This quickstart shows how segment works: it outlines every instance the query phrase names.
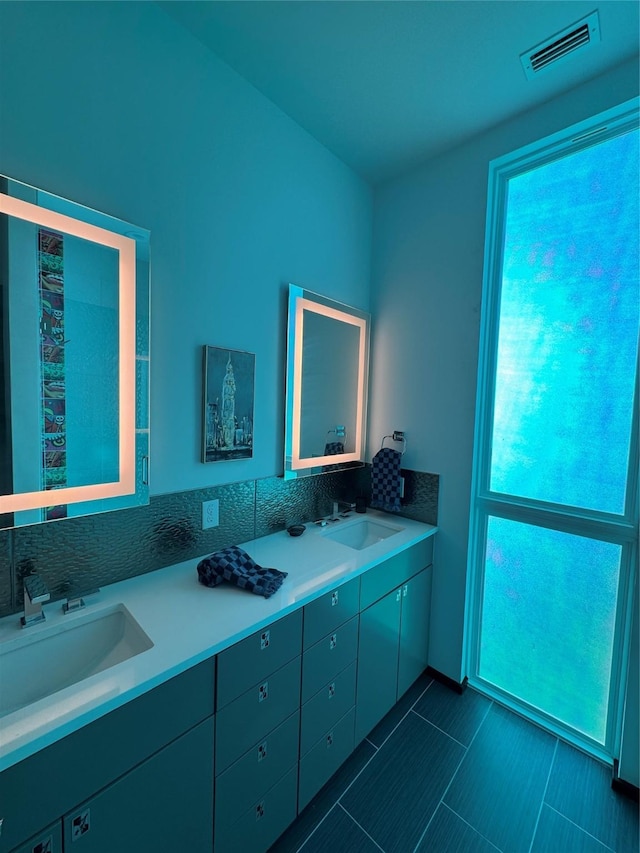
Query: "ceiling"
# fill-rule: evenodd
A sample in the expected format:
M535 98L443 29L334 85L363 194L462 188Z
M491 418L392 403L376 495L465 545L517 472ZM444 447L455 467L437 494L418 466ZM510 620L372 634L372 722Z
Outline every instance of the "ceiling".
M380 0L184 0L157 4L360 175L374 183L389 178L509 117L543 102L639 54L639 2L633 0ZM598 8L601 42L583 52L579 51L528 81L518 56Z

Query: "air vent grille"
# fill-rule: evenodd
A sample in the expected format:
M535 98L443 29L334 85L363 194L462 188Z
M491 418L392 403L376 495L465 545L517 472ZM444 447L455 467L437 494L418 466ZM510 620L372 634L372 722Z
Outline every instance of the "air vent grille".
M583 50L599 42L600 38L598 14L596 9L594 12L521 55L520 58L526 75L529 79L533 79L542 71L580 50Z

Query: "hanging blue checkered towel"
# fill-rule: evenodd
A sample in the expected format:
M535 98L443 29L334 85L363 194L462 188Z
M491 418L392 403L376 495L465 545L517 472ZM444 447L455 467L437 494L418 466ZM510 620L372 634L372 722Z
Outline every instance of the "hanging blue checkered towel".
M225 581L256 594L268 598L280 588L287 573L273 568L262 568L250 557L248 553L238 546L232 546L221 550L201 560L197 567L198 577L199 582L207 586L214 587Z
M336 441L334 442L327 442L325 446L324 455L334 455L343 454L345 451L344 444L340 441ZM338 470L342 467L340 464L329 464L323 466L323 472Z
M397 450L387 447L382 447L372 460L372 490L371 507L393 512L400 512L401 486L401 464L402 454Z

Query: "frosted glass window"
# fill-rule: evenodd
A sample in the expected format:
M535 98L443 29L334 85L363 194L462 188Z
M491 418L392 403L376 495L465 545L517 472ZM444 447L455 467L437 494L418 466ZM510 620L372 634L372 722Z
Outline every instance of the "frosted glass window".
M505 228L490 469L490 490L516 496L619 514L623 513L629 456L639 312L638 240L640 235L638 149L637 129L509 179Z
M605 742L621 552L621 546L491 516L488 520L479 666L480 677L601 743Z

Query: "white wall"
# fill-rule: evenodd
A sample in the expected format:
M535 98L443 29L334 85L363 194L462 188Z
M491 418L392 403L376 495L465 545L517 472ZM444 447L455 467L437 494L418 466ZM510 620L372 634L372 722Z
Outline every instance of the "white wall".
M151 3L58 2L54 3L0 3L0 172L150 229L152 269L151 351L151 491L155 494L282 473L287 285L289 281L368 310L373 196L367 184ZM253 460L201 465L201 368L203 343L256 352L255 448Z
M466 144L427 162L423 167L376 189L374 212L374 252L371 308L374 318L369 434L369 453L376 452L381 437L396 428L407 431L406 468L440 473L439 528L433 590L430 665L457 681L464 677L463 640L468 529L488 167L489 161L630 98L638 95L638 62L628 62L605 75L481 135Z

